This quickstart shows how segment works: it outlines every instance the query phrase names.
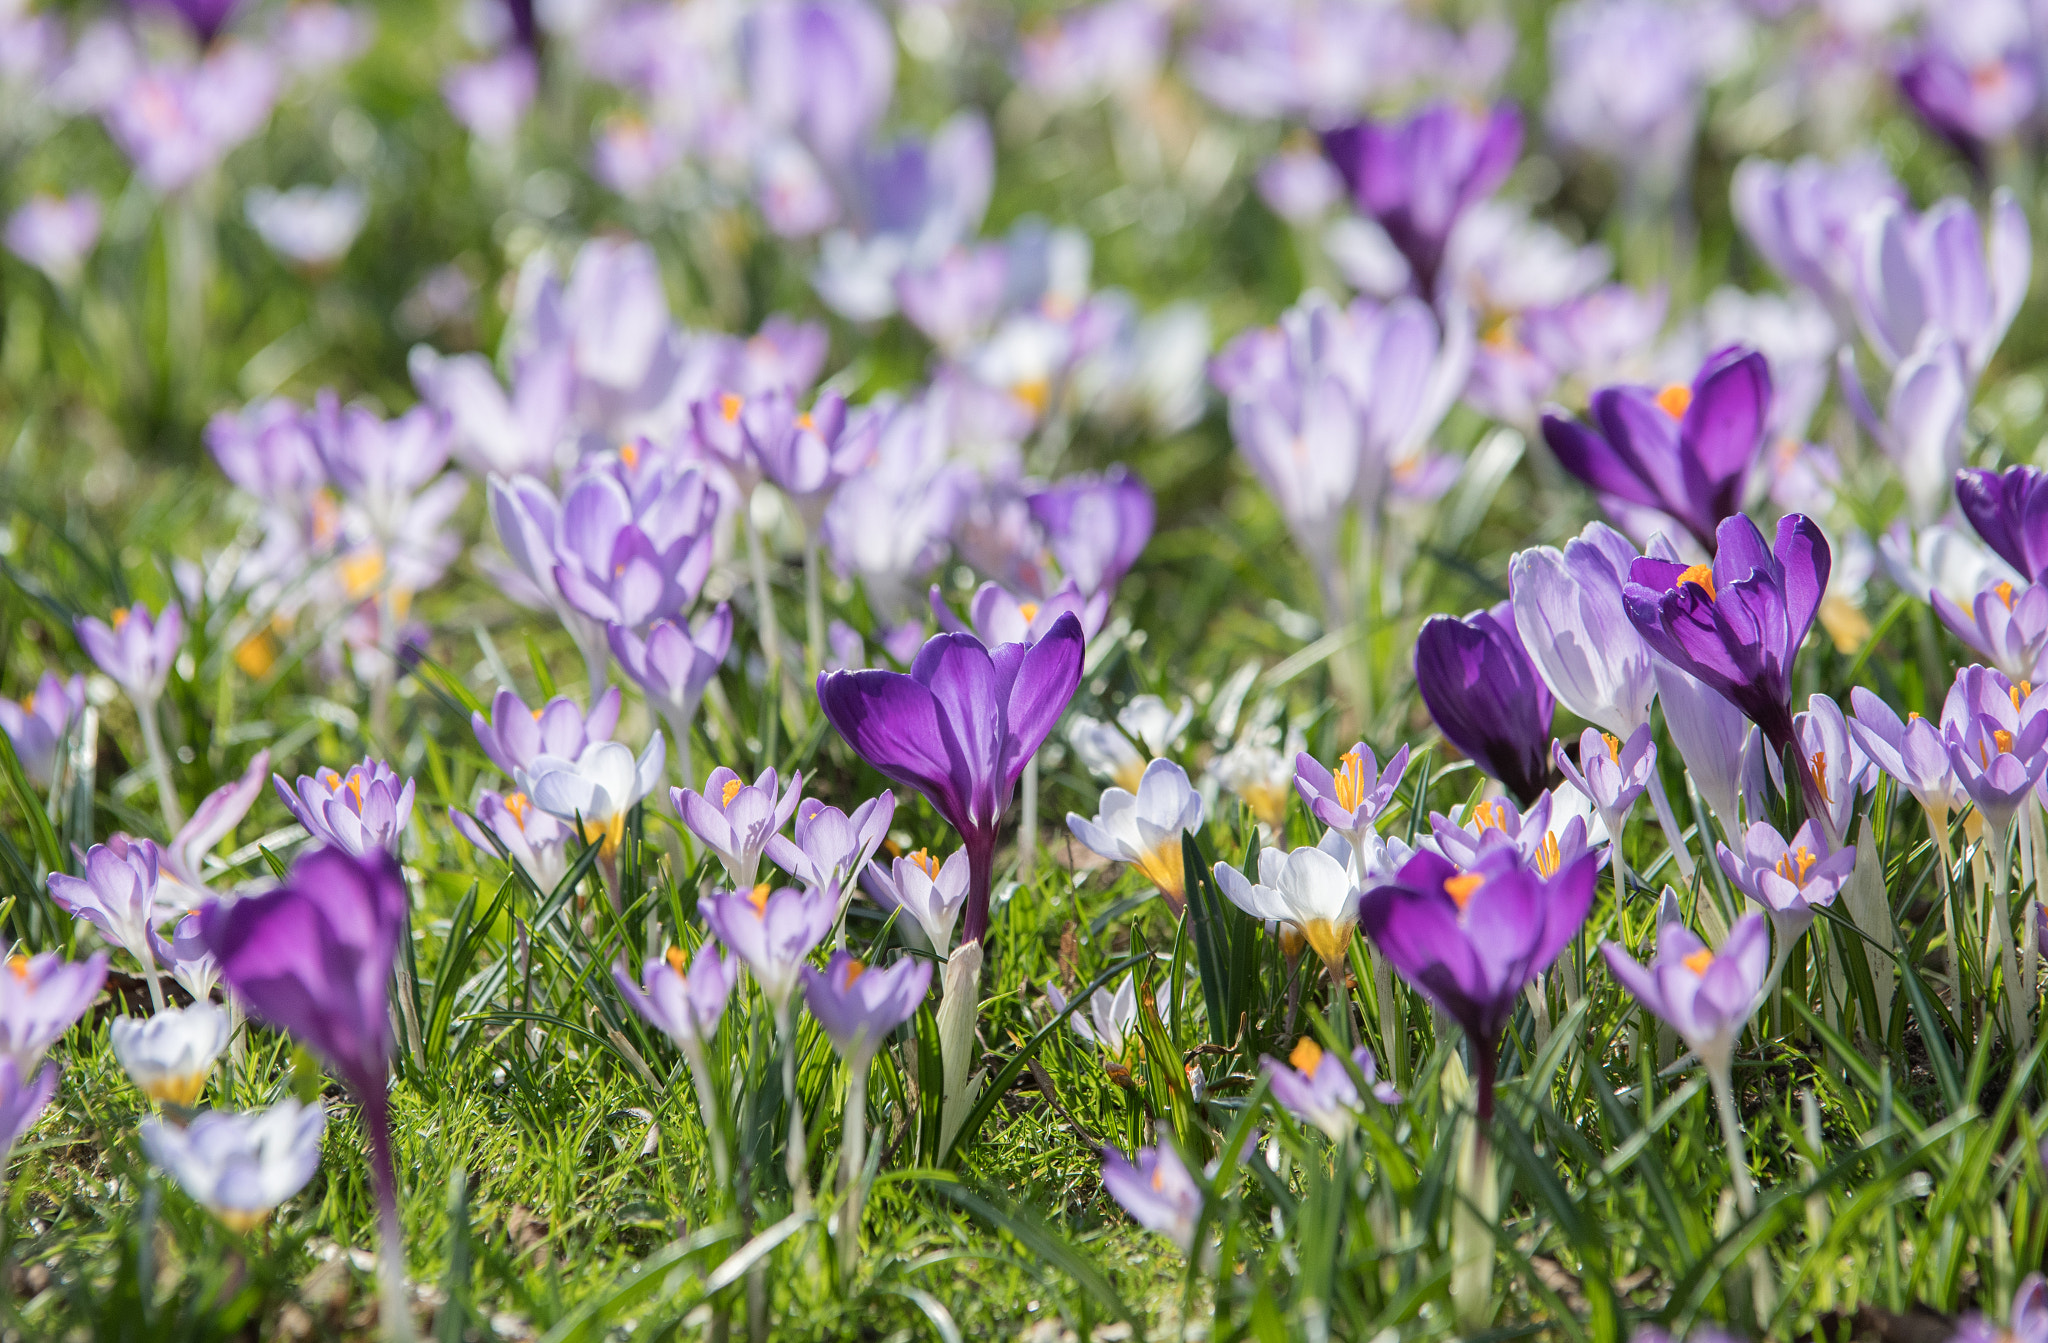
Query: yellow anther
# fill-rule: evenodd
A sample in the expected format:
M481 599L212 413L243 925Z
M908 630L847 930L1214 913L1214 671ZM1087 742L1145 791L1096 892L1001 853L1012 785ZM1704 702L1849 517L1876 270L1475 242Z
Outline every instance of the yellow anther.
M935 880L941 866L940 861L925 849L921 848L907 855L909 862L922 871L930 878Z
M851 986L867 969L866 963L857 958L850 958L846 964L844 986Z
M1555 875L1561 867L1561 856L1559 842L1554 834L1546 832L1535 856L1535 865L1540 875L1547 878Z
M1610 756L1610 760L1618 764L1620 748L1622 744L1616 735L1603 733L1602 735Z
M2014 598L2014 585L2009 581L2001 581L1992 588L2008 610L2012 609Z
M1714 959L1714 953L1707 949L1703 948L1683 958L1682 962L1686 968L1696 974L1703 974L1712 963Z
M1809 872L1817 860L1815 855L1805 847L1801 846L1789 851L1775 866L1778 874L1797 885L1803 885Z
M1314 1040L1306 1036L1301 1038L1289 1055L1289 1064L1304 1074L1312 1076L1317 1070L1324 1052Z
M729 806L744 786L743 782L736 777L727 781L721 792L721 806Z
M722 418L729 424L736 423L744 404L743 398L733 393L723 393L719 399Z
M1711 565L1697 564L1685 569L1678 577L1674 590L1690 583L1700 587L1711 600L1717 596Z
M522 792L515 792L503 798L503 805L523 831L527 815L532 805L530 799Z
M1028 624L1035 619L1040 609L1039 603L1029 602L1019 603L1019 613L1022 619Z
M1668 415L1675 419L1682 418L1690 406L1693 394L1689 386L1679 383L1665 385L1655 396L1655 403Z
M1334 789L1338 808L1348 813L1356 811L1363 804L1365 789L1364 767L1362 755L1355 750L1347 752L1341 757L1338 768L1334 773Z
M124 607L113 610L110 616L110 621L112 628L118 631L124 628L131 617L132 609Z
M770 884L766 882L761 882L756 885L749 894L748 899L759 914L764 916L771 889Z

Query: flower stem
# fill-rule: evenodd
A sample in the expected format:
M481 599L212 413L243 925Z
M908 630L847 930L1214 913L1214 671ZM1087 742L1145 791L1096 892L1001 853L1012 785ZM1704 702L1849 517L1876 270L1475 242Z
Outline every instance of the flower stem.
M370 1141L370 1165L374 1191L378 1203L380 1308L382 1331L389 1343L412 1343L414 1335L411 1311L405 1280L406 1270L403 1226L399 1208L390 1129L388 1103L382 1095L364 1098L363 1114Z
M174 836L183 827L185 820L180 802L174 786L169 758L161 736L156 699L148 698L133 701L148 758L157 782L160 806L169 834Z
M776 1026L783 1043L782 1058L783 1087L789 1108L789 1132L786 1159L786 1174L792 1190L795 1212L808 1211L812 1201L807 1172L807 1146L801 1101L797 1090L796 1039L789 1002L785 1001L776 1008Z
M865 1151L867 1134L866 1105L868 1062L866 1058L852 1059L843 1120L842 1168L845 1199L841 1209L840 1250L843 1277L850 1280L859 1258L859 1239L865 1191L864 1182Z
M814 678L825 668L826 626L823 603L820 548L814 529L808 529L805 534L803 555L805 583L807 647L807 671Z
M1747 1219L1755 1209L1755 1194L1746 1158L1740 1119L1737 1111L1728 1066L1709 1068L1710 1085L1714 1094L1731 1172L1731 1178L1738 1212Z
M780 678L781 656L780 632L774 609L764 544L749 507L742 507L742 514L755 599L758 634L763 658L767 664L771 691Z
M2020 980L2010 914L2011 863L2009 826L1993 826L1987 820L1986 835L1991 847L1989 858L1992 877L1993 919L1991 934L2004 975L2010 1024L2008 1037L2017 1056L2025 1053L2029 1045L2030 1023L2022 1011Z

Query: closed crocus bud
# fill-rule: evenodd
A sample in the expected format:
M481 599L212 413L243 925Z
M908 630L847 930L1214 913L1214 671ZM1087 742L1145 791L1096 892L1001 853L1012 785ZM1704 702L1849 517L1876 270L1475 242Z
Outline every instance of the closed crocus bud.
M1186 896L1182 837L1199 829L1203 820L1203 802L1179 764L1155 759L1147 768L1135 794L1113 787L1103 793L1095 821L1069 812L1066 824L1083 845L1106 859L1133 864L1153 882L1176 915L1184 908Z
M319 1167L326 1114L323 1106L286 1099L263 1111L240 1113L209 1110L182 1127L152 1117L142 1123L139 1136L150 1161L171 1175L193 1200L206 1208L232 1230L243 1234L262 1224L277 1207L303 1187Z
M1656 691L1653 655L1629 621L1621 592L1638 551L1624 536L1602 523L1594 522L1561 549L1538 547L1517 553L1510 562L1510 597L1517 632L1539 675L1565 708L1623 739L1648 722Z
M1097 1046L1108 1061L1121 1061L1125 1058L1128 1046L1138 1038L1138 1010L1134 976L1128 972L1112 994L1107 988L1097 988L1088 1002L1086 1014L1077 1010L1067 1019L1075 1034ZM1046 991L1049 1004L1055 1014L1066 1011L1069 1002L1057 986L1048 986Z
M1425 623L1418 637L1415 656L1416 683L1431 716L1449 742L1526 803L1543 791L1548 773L1550 729L1556 702L1534 667L1516 629L1508 602L1460 619L1437 615Z
M231 1025L227 1012L203 999L183 1009L169 1009L143 1020L122 1016L110 1023L110 1039L115 1056L137 1087L149 1098L164 1104L188 1108L198 1102L215 1062L228 1043Z
M84 678L76 673L67 679L45 670L35 689L18 701L0 698L0 730L4 730L30 782L47 789L57 773L57 750L86 704Z

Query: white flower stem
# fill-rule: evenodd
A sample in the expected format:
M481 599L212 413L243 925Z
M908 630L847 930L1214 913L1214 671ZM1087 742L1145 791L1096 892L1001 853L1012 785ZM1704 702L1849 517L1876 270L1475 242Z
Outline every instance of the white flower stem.
M2004 975L2009 1023L2009 1038L2017 1056L2025 1053L2030 1043L2030 1022L2022 1011L2020 979L2010 915L2011 862L2009 827L1994 827L1987 821L1985 836L1991 845L1989 861L1992 876L1993 922L1990 935Z
M166 1002L161 985L159 973L153 954L149 954L150 948L144 947L144 954L138 957L142 966L152 1006L153 1013L160 1014L166 1010Z
M822 570L820 548L814 529L806 529L803 555L805 579L807 649L807 670L813 680L825 666L826 628L822 590Z
M749 507L742 506L742 515L755 598L758 634L771 685L779 680L781 661L780 631L775 615L764 544Z
M1710 1085L1714 1095L1722 1129L1725 1148L1730 1167L1732 1185L1738 1212L1746 1219L1755 1209L1755 1193L1745 1153L1741 1123L1737 1110L1728 1066L1724 1063L1708 1069Z
M173 782L170 762L161 734L155 698L137 698L133 700L148 759L156 778L161 811L170 835L175 836L186 821Z
M859 1258L859 1240L865 1192L864 1173L867 1131L866 1108L868 1058L859 1057L849 1060L850 1070L843 1121L842 1166L845 1200L841 1207L840 1250L843 1277L850 1280Z
M790 1116L786 1163L786 1174L792 1190L795 1212L808 1211L812 1202L807 1171L807 1146L801 1101L797 1089L796 1035L789 1003L785 1000L777 1006L775 1013L777 1031L782 1041L782 1062L783 1086Z

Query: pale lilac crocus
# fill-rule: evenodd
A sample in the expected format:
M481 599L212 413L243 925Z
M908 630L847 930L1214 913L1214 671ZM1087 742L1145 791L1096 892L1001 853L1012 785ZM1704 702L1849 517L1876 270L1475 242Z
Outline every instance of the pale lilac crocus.
M896 807L893 793L887 790L857 806L850 815L815 798L803 799L796 808L793 841L776 830L768 836L764 851L768 858L808 888L843 888L850 896L852 883L886 837Z
M1193 1252L1194 1238L1204 1204L1204 1192L1168 1138L1162 1134L1159 1144L1138 1150L1136 1165L1115 1150L1105 1148L1102 1179L1105 1191L1140 1225L1171 1240L1185 1255Z
M1749 826L1743 837L1743 853L1737 854L1725 844L1716 846L1720 863L1734 885L1764 908L1779 933L1781 959L1789 953L1789 946L1811 925L1817 908L1831 906L1856 866L1856 849L1836 849L1827 842L1819 821L1810 819L1788 840L1769 824L1759 821Z
M1409 746L1401 745L1382 770L1373 751L1360 740L1338 758L1334 769L1327 768L1305 751L1296 755L1294 783L1300 798L1317 821L1346 838L1355 850L1362 847L1375 822L1392 800L1409 764Z
M401 781L389 765L368 756L344 774L323 766L312 776L300 776L295 789L278 776L272 776L277 795L317 842L333 845L356 857L375 849L394 850L410 820L415 788L411 779Z
M2016 684L1991 668L1975 666L1960 670L1945 700L1942 713L1943 738L1956 778L1994 832L2007 835L2017 808L2048 767L2048 685L2037 688Z
M1970 804L1956 780L1938 722L1914 713L1904 721L1880 697L1863 687L1854 687L1851 692L1852 719L1850 729L1860 747L1876 766L1906 789L1928 814L1930 828L1943 850L1947 850L1948 821L1951 813Z
M174 602L153 617L147 606L139 604L114 610L107 621L83 616L75 626L80 643L99 669L115 681L138 707L145 703L153 707L162 694L184 638L184 615Z
M367 219L368 202L359 188L343 182L327 189L304 184L282 192L264 185L250 189L243 204L249 224L272 251L297 266L316 273L331 268L346 255Z
M1320 1130L1333 1140L1341 1143L1354 1127L1361 1097L1349 1070L1340 1058L1323 1050L1313 1039L1303 1036L1284 1062L1267 1055L1261 1061L1261 1069L1276 1100L1298 1119ZM1403 1097L1390 1084L1378 1081L1377 1060L1368 1047L1361 1045L1353 1050L1351 1058L1375 1099L1386 1105L1398 1104Z
M1564 708L1624 740L1649 721L1655 693L1654 655L1630 622L1621 596L1630 566L1640 554L1624 536L1603 522L1593 522L1561 549L1539 546L1515 553L1510 562L1510 598L1516 629L1536 670Z
M861 874L861 885L882 908L898 910L907 915L937 956L943 960L951 953L953 928L969 891L969 860L964 846L941 861L922 849L893 859L887 871L872 860Z
M541 891L552 891L569 869L567 844L572 832L563 822L534 805L524 792L502 793L486 789L479 794L474 816L452 807L449 812L450 823L474 846L493 857L503 856L521 868Z
M1065 477L1027 496L1031 513L1044 532L1046 544L1060 568L1087 596L1111 592L1135 563L1153 533L1156 507L1146 484L1120 464L1099 477L1086 474Z
M106 843L95 845L85 854L83 879L56 872L47 877L51 898L66 912L93 925L109 943L127 951L144 969L154 1007L160 1012L164 1005L149 941L149 934L162 915L156 904L159 881L159 848L153 841L114 834Z
M613 967L613 979L628 1004L671 1039L686 1057L697 1094L701 1121L710 1138L715 1173L723 1187L731 1174L730 1150L715 1082L710 1072L703 1044L716 1033L739 976L741 961L723 951L717 941L709 939L700 944L693 961L679 947L670 946L664 957L645 960L639 985L634 984L623 961Z
M1121 1062L1126 1058L1128 1046L1138 1038L1138 1011L1134 978L1128 972L1114 991L1098 987L1088 1001L1086 1015L1077 1010L1067 1018L1074 1033L1097 1047L1108 1061ZM1048 985L1046 991L1049 1004L1055 1014L1067 1011L1068 1000L1056 985Z
M1815 693L1810 699L1808 709L1795 717L1795 732L1820 805L1819 815L1835 844L1846 838L1858 795L1868 791L1875 783L1870 760L1856 740L1838 703L1827 695Z
M325 1105L286 1098L265 1110L250 1112L208 1111L184 1126L153 1117L143 1121L138 1134L150 1162L169 1173L184 1191L232 1231L244 1235L261 1225L277 1207L301 1189L318 1169L326 1120Z
M1926 329L1938 330L1959 342L1970 382L1980 377L2017 313L2029 287L2032 261L2031 233L2024 211L2008 189L1993 192L1988 232L1970 203L1960 198L1948 198L1917 218L1896 205L1879 206L1861 224L1862 253L1855 292L1857 317L1871 348L1889 368L1899 366L1916 350Z
M262 793L263 783L269 774L270 753L267 748L258 751L239 778L214 790L199 804L190 820L175 833L159 855L160 883L157 906L167 912L191 911L215 897L205 872L205 862L214 849L234 831Z
M1876 205L1905 205L1907 196L1876 151L1864 151L1832 163L1809 155L1786 165L1758 158L1745 159L1735 170L1730 191L1734 217L1751 244L1783 279L1819 297L1845 331L1853 322L1853 307L1861 260L1859 223Z
M478 140L498 148L510 143L538 91L539 71L533 53L515 48L483 61L457 65L443 78L441 92L450 111Z
M58 775L58 749L86 704L85 679L77 673L65 679L46 669L33 690L18 701L0 698L0 729L5 731L28 779L39 787L48 788Z
M1482 798L1468 809L1454 808L1452 814L1432 813L1429 818L1433 842L1441 853L1462 868L1474 867L1486 853L1503 848L1515 852L1523 865L1547 879L1606 839L1606 831L1593 829L1597 808L1576 789L1563 785L1542 794L1526 809L1518 809L1511 798Z
M1937 589L1930 592L1928 600L1945 625L1967 644L1985 656L1992 666L2012 680L2029 680L2041 677L2044 652L2048 652L2048 587L2033 583L2019 588L2007 580L1978 593L1968 611Z
M895 1029L914 1015L930 987L932 962L907 956L888 968L874 969L843 951L836 951L823 971L805 965L801 973L806 1006L857 1077Z
M220 966L204 936L198 911L179 919L168 940L152 929L150 940L156 963L171 974L173 979L196 1000L208 1000L220 979Z
M489 719L480 712L471 713L471 727L478 744L506 777L515 777L542 755L575 759L591 744L610 740L617 723L621 698L617 687L606 687L587 714L572 697L557 695L540 708L530 708L513 690L501 688L493 699Z
M60 1071L56 1063L47 1064L40 1071L22 1067L12 1056L0 1056L0 1187L4 1187L4 1162L14 1145L37 1121L56 1092Z
M1183 837L1201 828L1205 805L1180 765L1159 758L1148 765L1134 794L1116 786L1104 791L1094 821L1071 812L1066 817L1069 830L1085 847L1102 857L1135 866L1153 883L1177 917L1186 906L1186 888L1183 855Z
M1573 761L1562 741L1553 743L1553 760L1569 785L1584 797L1597 812L1610 841L1610 855L1619 899L1624 888L1624 847L1621 841L1628 815L1639 798L1650 787L1656 774L1657 750L1649 724L1640 725L1625 742L1591 727L1581 733L1577 762Z
M31 1072L50 1047L79 1020L98 996L106 978L108 956L102 951L80 962L68 962L56 951L31 956L15 955L0 970L0 1054L12 1060L22 1073Z
M672 805L689 829L718 855L736 889L753 888L761 857L767 852L771 837L777 835L797 810L802 797L802 773L796 774L778 796L778 778L774 768L765 769L751 785L728 767L719 766L707 778L702 793L686 787L671 788Z
M644 638L621 624L607 625L607 641L622 670L640 687L650 706L661 714L677 744L679 763L686 778L692 774L692 726L701 700L726 658L731 646L733 619L729 603L721 603L711 612L698 615L686 625L678 618L658 620L649 627Z
M97 196L90 192L79 192L66 197L44 194L35 195L9 218L3 237L7 248L64 289L76 284L99 237L102 211Z
M1652 669L1668 733L1702 799L1727 832L1733 835L1741 823L1741 804L1751 751L1748 744L1757 731L1741 711L1722 694L1686 672L1659 658Z

